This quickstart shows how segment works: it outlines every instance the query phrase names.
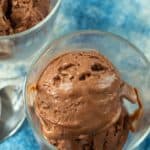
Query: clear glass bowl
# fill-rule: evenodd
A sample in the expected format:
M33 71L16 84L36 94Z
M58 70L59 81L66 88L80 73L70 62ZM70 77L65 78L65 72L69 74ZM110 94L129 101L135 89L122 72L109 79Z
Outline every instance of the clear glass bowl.
M55 41L44 51L42 55L38 56L37 60L33 64L26 80L25 90L24 94L25 98L27 117L32 127L36 137L42 149L53 149L54 147L46 141L42 134L40 129L39 122L34 111L33 104L36 94L35 90L31 90L30 87L31 85L36 84L37 81L42 72L48 64L50 60L60 53L79 49L80 50L84 50L95 49L110 59L114 65L118 68L123 79L140 90L140 92L144 105L144 116L140 123L140 127L138 131L134 133L130 133L127 141L124 147L124 150L131 150L138 146L144 139L150 131L149 113L150 103L148 99L150 97L149 93L150 89L150 80L149 76L150 66L148 61L144 55L133 45L126 40L118 36L114 35L110 33L106 33L97 31L81 31L83 32L74 33L70 35L61 38ZM131 107L130 105L130 109L132 109Z
M59 8L61 1L62 0L50 0L50 11L48 15L40 22L36 25L29 29L25 31L11 35L5 36L0 36L0 68L5 71L1 71L0 75L0 79L10 78L14 78L18 76L23 73L23 69L26 65L30 65L32 57L34 57L35 54L40 53L49 43L51 39L52 41L53 36L52 35L53 28L53 24L56 18ZM6 77L6 73L7 71L7 75ZM19 73L20 70L20 74Z
M48 15L43 20L33 27L23 32L11 35L5 36L0 36L0 98L2 102L2 107L0 121L0 141L1 141L8 137L16 132L16 131L21 125L25 118L24 105L22 95L22 89L24 81L24 76L25 76L29 66L31 65L32 58L33 58L35 54L39 53L49 44L51 39L53 38L52 33L53 24L56 18L57 12L58 12L61 0L50 0L50 11Z

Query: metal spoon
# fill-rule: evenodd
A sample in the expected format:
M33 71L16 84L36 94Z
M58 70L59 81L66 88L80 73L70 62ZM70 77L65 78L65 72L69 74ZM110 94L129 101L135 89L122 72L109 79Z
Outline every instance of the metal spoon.
M20 80L12 80L8 83L10 84L6 83L10 86L4 86L2 87L3 84L1 84L0 91L0 98L1 106L0 113L1 111L0 122L0 142L14 134L22 124L25 118L24 103L23 104L22 88L22 84L19 85L21 86L18 86L18 83L23 83L18 81Z

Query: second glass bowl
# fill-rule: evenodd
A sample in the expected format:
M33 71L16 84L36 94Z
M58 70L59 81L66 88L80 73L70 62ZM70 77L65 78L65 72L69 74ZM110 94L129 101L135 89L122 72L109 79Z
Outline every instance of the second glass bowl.
M28 87L33 84L36 84L41 74L50 61L60 53L77 50L85 50L83 51L94 49L98 51L107 57L116 67L119 71L123 79L132 85L138 88L140 92L144 105L144 106L149 105L148 97L147 95L149 90L149 84L150 82L148 78L149 66L149 62L145 57L137 48L127 41L120 37L110 33L106 33L97 31L84 31L82 32L74 33L70 35L61 38L53 42L43 53L43 54L38 57L36 61L32 66L26 80L25 93L24 92L26 106L27 116L29 121L32 126L37 139L42 149L53 149L54 147L46 141L41 132L40 128L40 124L36 115L34 111L33 103L34 103L36 93L29 91ZM140 129L134 133L130 133L127 141L124 147L124 150L133 149L139 145L150 131L150 127L148 121L148 116L146 115L149 111L148 107L145 107L144 110L145 114L140 124Z

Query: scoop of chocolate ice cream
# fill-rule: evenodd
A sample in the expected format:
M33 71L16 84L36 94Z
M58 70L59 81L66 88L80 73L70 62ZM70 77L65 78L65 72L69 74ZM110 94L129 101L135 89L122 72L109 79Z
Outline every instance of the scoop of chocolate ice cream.
M8 20L6 15L8 7L8 1L6 0L1 0L0 3L0 35L6 35L10 33L13 33L13 31L9 20Z
M21 32L26 30L30 28L38 23L43 19L46 17L49 12L50 8L50 0L1 0L0 3L0 35L6 35Z
M15 27L15 32L20 32L25 30L35 25L39 22L48 14L49 10L49 0L12 0L12 7L11 20L13 21L14 29Z
M110 144L118 144L117 149L119 146L119 139L123 138L120 144L122 148L122 143L124 143L128 132L135 123L140 118L143 111L143 107L141 102L139 98L137 90L128 84L121 80L120 76L117 70L108 59L99 53L95 51L87 51L89 52L81 51L76 51L63 54L50 61L50 62L41 75L37 83L36 88L37 93L34 105L35 111L40 121L42 131L44 135L47 139L54 140L55 144L59 147L65 147L63 148L58 148L61 150L70 150L65 146L72 147L77 147L77 149L87 149L82 147L79 143L85 141L80 139L82 135L86 135L85 137L93 143L89 145L99 145L92 149L96 150L96 147L102 147L107 150ZM130 116L124 109L123 104L123 100L124 98L133 103L137 103L140 108L136 111ZM125 124L126 118L128 119L128 128L126 128L127 124ZM117 136L113 138L114 134Z
M37 87L38 85L37 109L38 114L41 116L46 125L48 121L52 123L49 128L50 128L52 136L56 136L58 132L58 134L72 135L84 133L88 133L92 130L102 129L106 128L112 124L118 119L121 112L121 108L120 107L121 103L119 99L119 90L122 83L118 74L118 73L110 62L103 56L96 52L75 52L73 53L69 53L62 55L52 61L42 75L39 81Z

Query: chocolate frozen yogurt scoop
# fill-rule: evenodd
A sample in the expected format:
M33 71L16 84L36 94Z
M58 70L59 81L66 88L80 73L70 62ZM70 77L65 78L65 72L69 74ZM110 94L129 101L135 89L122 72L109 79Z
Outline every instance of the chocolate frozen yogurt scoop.
M6 15L8 8L8 1L6 0L0 0L0 35L5 35L14 33L13 32L13 28L12 30L11 24L9 20Z
M127 137L129 130L133 130L135 127L137 122L141 116L143 112L143 107L139 98L137 90L125 82L121 80L119 73L109 60L105 57L99 53L95 51L83 52L85 51L79 51L75 52L71 52L65 53L53 59L42 73L36 86L37 94L34 106L35 107L35 111L40 121L42 131L44 135L50 142L57 146L58 149L63 150L71 150L76 146L71 146L74 143L79 149L84 150L84 145L89 145L87 148L96 150L99 149L108 149L104 148L104 144L100 145L100 143L104 142L106 148L107 144L103 141L108 141L109 145L116 143L113 142L119 141L119 138L124 137L122 141L121 148L124 143ZM131 115L128 114L123 105L123 99L125 98L132 103L136 103L139 108ZM114 126L118 126L119 130L118 129L119 135L116 140L107 140L113 135L117 132L117 127ZM119 149L117 145L115 149ZM70 148L67 148L69 144ZM106 135L107 132L108 138Z
M15 33L21 32L26 30L32 27L38 23L45 18L48 14L50 10L50 0L0 0L0 35L9 35Z
M45 18L48 13L50 8L49 9L50 4L50 0L12 0L12 9L11 18L14 28L14 32L20 32L25 30L35 25L39 22L44 18Z

